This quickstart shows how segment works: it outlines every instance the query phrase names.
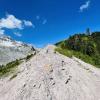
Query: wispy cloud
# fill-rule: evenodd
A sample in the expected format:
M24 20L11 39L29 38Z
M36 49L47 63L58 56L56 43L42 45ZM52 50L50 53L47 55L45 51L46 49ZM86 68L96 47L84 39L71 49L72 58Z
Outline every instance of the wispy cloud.
M38 20L42 22L41 24L44 25L47 23L47 19L39 16L38 14L36 17L36 20Z
M47 19L44 19L42 23L44 26L47 22Z
M27 21L25 20L23 21L25 26L33 26L32 22L31 21Z
M23 36L22 35L22 34L18 32L14 32L15 35L19 37Z
M29 27L33 27L34 26L31 21L23 20L21 20L17 18L13 15L9 14L7 14L6 17L0 19L0 34L4 34L5 31L4 28L7 29L13 30L14 29L21 30L28 26ZM21 34L15 33L17 36L21 36Z
M83 12L84 10L89 8L90 4L91 1L89 0L87 1L82 5L80 7L80 12Z

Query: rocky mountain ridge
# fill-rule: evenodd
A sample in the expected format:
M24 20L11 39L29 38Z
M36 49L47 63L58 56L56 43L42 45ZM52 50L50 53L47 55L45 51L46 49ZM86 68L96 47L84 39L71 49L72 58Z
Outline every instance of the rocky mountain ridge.
M23 58L32 53L36 51L35 50L32 46L33 45L26 44L22 42L13 40L12 38L11 40L11 37L4 35L0 35L0 65L6 64L17 59L19 59Z

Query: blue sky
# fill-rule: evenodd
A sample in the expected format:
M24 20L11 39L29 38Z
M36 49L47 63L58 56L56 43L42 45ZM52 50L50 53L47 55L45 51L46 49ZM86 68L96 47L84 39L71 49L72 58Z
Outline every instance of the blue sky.
M100 29L100 0L0 0L0 34L5 34L9 35L15 39L36 45L38 47L42 47L48 44L48 43L52 43L52 44L64 39L71 35L75 33L84 32L88 26L91 30L92 31L99 31Z

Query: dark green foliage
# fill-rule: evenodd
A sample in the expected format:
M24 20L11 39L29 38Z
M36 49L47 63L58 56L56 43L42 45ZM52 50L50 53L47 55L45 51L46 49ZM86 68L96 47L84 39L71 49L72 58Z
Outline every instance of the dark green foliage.
M10 72L17 66L22 62L19 60L15 60L17 61L13 61L9 63L6 65L4 65L0 66L0 76L2 76Z
M33 54L31 54L26 57L26 61L30 60L33 56Z
M63 41L58 43L57 45L56 43L57 46L64 50L63 53L64 51L64 55L66 50L67 53L69 49L71 52L73 49L74 53L75 54L71 53L74 55L79 57L77 58L79 58L94 65L99 66L100 66L100 32L95 32L93 33L90 35L91 34L86 35L88 34L76 34L72 36L69 37L69 39ZM84 56L89 56L86 58L82 57ZM78 52L77 54L74 52ZM60 51L61 53L61 50Z
M94 32L92 35L93 40L94 40L97 45L97 48L100 55L100 32Z

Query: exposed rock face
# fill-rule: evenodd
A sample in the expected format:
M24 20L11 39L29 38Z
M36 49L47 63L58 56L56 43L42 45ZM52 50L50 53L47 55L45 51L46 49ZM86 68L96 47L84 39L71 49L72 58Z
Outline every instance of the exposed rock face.
M55 53L54 50L55 46L50 46L50 45L43 49L30 60L30 61L22 63L18 68L17 76L11 80L9 79L13 76L10 76L0 80L0 100L100 100L100 70L88 64L87 64L76 58L71 58L73 59L64 56L58 53Z
M26 56L36 50L30 45L28 45L24 43L18 41L12 40L10 37L3 35L1 36L0 37L0 65L8 63L17 59L23 58L26 57Z

